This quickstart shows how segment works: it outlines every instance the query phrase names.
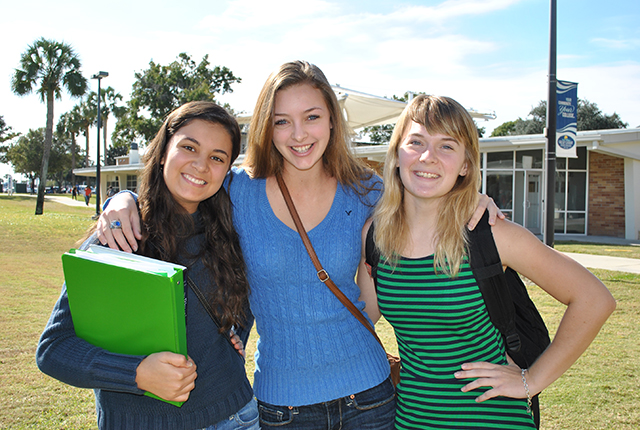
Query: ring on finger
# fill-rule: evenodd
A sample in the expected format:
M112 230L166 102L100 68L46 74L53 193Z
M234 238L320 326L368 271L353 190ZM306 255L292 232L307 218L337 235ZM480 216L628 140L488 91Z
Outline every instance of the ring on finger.
M109 227L111 229L121 229L122 225L120 221L118 220L113 220L115 221L111 221Z

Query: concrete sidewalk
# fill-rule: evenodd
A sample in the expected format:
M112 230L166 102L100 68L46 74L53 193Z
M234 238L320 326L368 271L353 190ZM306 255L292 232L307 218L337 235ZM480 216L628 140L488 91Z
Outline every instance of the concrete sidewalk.
M45 195L45 201L52 201L58 203L64 204L70 206L82 206L95 209L95 204L87 206L84 200L84 196L78 196L78 200L74 200L70 197L66 197L53 195Z
M588 268L603 269L607 270L627 272L640 274L640 259L595 255L575 253L562 253Z
M588 268L627 272L640 274L640 259L575 253L563 253ZM630 246L640 246L640 240L629 240L621 238L602 236L564 235L555 235L555 241L566 241L592 243L609 245Z

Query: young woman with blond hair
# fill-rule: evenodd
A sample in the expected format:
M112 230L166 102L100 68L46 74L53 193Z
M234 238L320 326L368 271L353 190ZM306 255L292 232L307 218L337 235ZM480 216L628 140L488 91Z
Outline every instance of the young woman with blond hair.
M536 427L527 407L527 399L541 391L563 374L588 347L615 306L615 301L604 285L582 266L544 244L523 227L505 220L499 220L491 227L502 263L527 277L568 307L551 346L527 369L521 369L507 356L501 335L491 322L467 256L467 223L476 210L481 173L477 130L468 112L454 100L444 97L420 95L407 106L394 130L384 167L384 191L373 217L375 243L382 256L375 272L378 302L368 301L367 312L374 321L382 314L394 327L402 360L401 382L398 386L397 429L532 429ZM360 282L361 287L375 296L373 282ZM371 224L369 220L361 232L365 238Z

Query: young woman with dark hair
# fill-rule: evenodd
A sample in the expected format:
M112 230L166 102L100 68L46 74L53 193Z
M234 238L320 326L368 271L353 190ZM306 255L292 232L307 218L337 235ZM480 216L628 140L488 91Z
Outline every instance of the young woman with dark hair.
M185 104L170 114L146 152L139 199L142 228L139 254L188 266L189 283L199 286L221 323L218 329L190 286L186 288L187 340L188 358L166 351L144 356L116 354L90 344L76 336L64 286L37 348L37 364L43 372L68 384L95 390L98 425L100 429L258 429L258 411L250 384L246 376L243 357L228 342L230 327L236 327L245 340L252 323L247 301L249 290L240 244L232 222L232 209L228 195L222 184L240 149L240 131L235 119L222 108L212 102L195 102ZM144 395L145 390L168 400L185 402L180 408ZM93 234L83 245L97 241Z

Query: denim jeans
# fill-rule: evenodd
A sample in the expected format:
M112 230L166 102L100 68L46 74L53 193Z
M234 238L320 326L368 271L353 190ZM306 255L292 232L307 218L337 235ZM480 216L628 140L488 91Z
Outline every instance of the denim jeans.
M235 414L226 419L219 422L202 430L260 430L259 422L257 402L254 398Z
M326 402L310 405L293 407L287 406L277 406L259 401L260 422L262 429L272 428L284 428L288 430L389 430L394 428L396 401L395 391L392 382L388 379L380 385L356 394Z

